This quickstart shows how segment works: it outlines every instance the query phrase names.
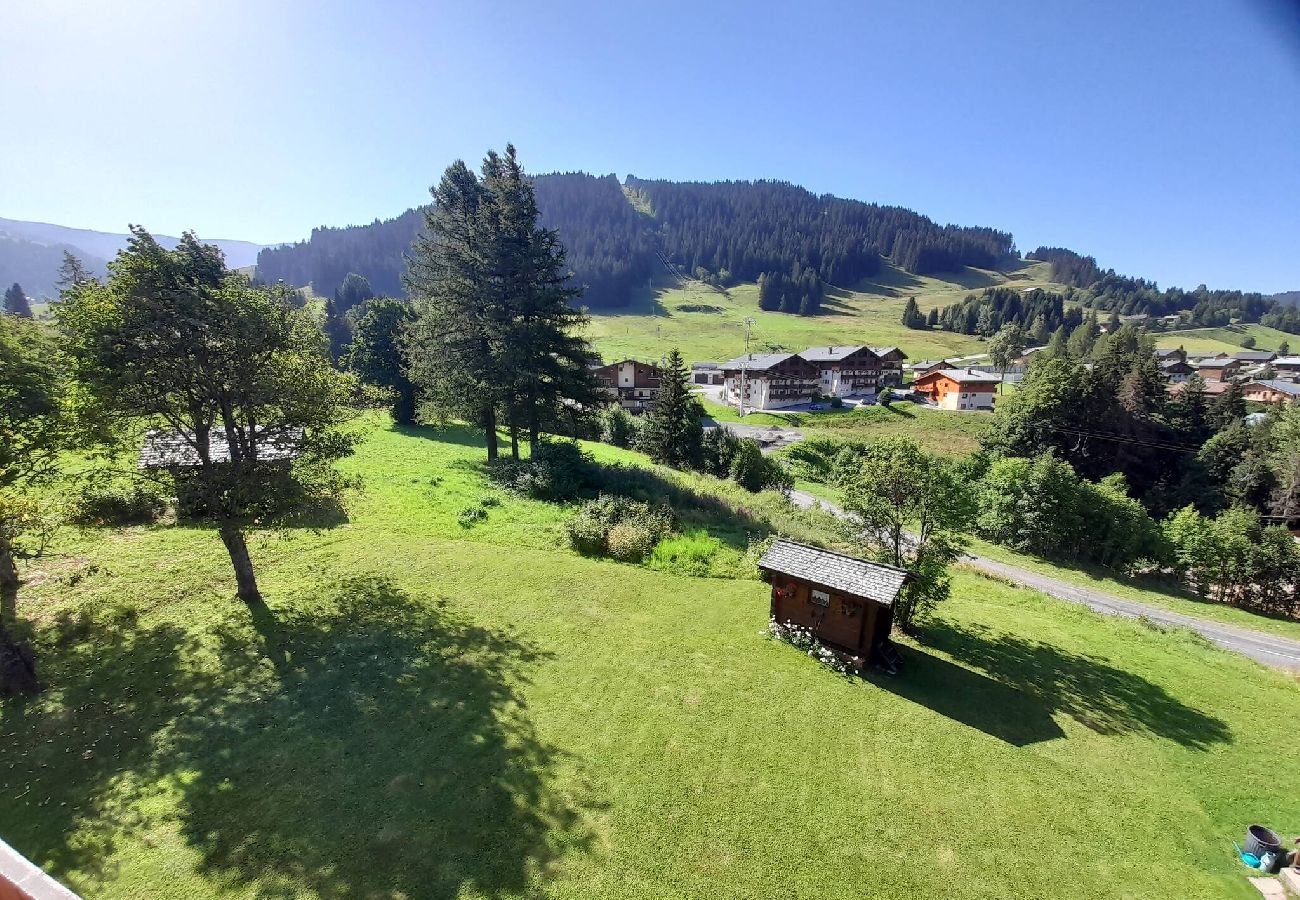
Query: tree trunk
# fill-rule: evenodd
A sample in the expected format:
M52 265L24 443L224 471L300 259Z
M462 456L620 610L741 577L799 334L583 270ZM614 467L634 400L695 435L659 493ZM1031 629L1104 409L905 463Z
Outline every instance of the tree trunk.
M497 419L495 409L490 403L483 408L482 419L486 434L486 445L488 461L491 462L496 460L499 454L497 432Z
M510 441L512 458L517 461L520 457L519 452L518 425L512 420L509 426Z
M30 645L23 641L18 640L11 629L16 623L16 607L19 582L17 568L10 549L7 545L0 545L0 697L14 697L36 693L40 688L35 667L35 657Z
M255 573L242 530L231 524L223 524L220 529L220 536L230 556L235 572L239 599L250 605L260 603L262 599L257 586Z

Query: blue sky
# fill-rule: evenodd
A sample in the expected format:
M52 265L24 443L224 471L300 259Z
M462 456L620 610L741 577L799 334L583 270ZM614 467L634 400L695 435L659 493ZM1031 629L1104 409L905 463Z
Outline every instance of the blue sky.
M41 0L0 8L0 122L0 216L119 231L132 221L157 231L270 242L303 238L314 225L368 222L417 204L450 161L514 141L530 171L581 170L677 179L781 178L823 193L909 206L939 221L1011 229L1023 251L1045 243L1094 254L1104 266L1188 287L1198 284L1268 291L1300 289L1300 17L1292 0L1188 0L972 3L961 0L766 3L466 2L291 0Z

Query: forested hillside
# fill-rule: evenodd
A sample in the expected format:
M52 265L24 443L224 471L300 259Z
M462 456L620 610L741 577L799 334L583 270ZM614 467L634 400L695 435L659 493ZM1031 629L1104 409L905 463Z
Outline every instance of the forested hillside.
M1202 285L1190 291L1175 287L1160 291L1156 283L1145 279L1119 275L1112 269L1102 270L1094 258L1064 248L1040 247L1027 255L1027 259L1050 262L1052 280L1062 284L1088 290L1077 298L1085 305L1102 311L1128 315L1164 316L1187 312L1190 325L1212 327L1227 325L1235 320L1258 322L1271 314L1277 304L1274 299L1259 293L1230 290L1211 290ZM1274 316L1274 321L1264 321L1268 326L1300 333L1300 321L1294 316Z
M679 183L628 178L625 186L615 177L570 173L536 177L536 196L545 226L558 229L577 281L587 287L583 302L594 309L621 307L631 300L631 290L669 262L698 277L720 285L755 281L763 274L802 283L800 297L817 293L822 283L845 287L878 272L884 255L914 275L953 270L969 265L992 267L1015 252L1011 235L991 229L941 226L909 210L814 194L782 182ZM308 241L263 251L258 258L259 276L264 281L284 280L297 285L312 283L318 293L331 294L350 270L366 277L380 294L402 294L403 254L418 230L420 220L414 209L396 218L356 227L315 229Z

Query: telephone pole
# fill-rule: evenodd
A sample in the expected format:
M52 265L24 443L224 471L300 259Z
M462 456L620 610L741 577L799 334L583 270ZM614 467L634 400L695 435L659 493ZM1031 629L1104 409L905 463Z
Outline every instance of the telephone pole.
M742 359L738 408L738 414L742 419L745 414L745 392L747 384L747 366L749 358L751 331L756 319L747 316L743 321L745 328L745 347Z

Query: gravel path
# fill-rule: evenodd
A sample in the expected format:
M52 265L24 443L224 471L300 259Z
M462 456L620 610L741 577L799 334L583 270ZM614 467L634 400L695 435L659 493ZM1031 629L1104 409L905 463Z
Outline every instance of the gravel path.
M1073 584L1012 565L969 554L965 561L979 570L1067 601L1079 603L1104 614L1133 618L1141 616L1158 623L1192 630L1224 648L1240 653L1267 665L1300 672L1300 641L1221 624L1115 596L1105 592ZM848 518L847 513L834 504L798 490L791 492L791 502L802 508L820 507L840 518Z

